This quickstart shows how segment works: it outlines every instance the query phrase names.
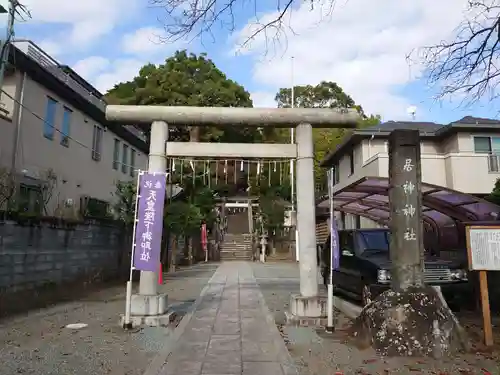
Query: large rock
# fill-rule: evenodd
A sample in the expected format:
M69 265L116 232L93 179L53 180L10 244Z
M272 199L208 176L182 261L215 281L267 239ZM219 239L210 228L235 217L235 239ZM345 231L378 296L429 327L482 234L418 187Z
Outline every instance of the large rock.
M352 336L358 346L365 346L370 345L382 355L393 356L432 356L438 358L454 354L459 351L468 350L468 340L462 328L442 297L433 287L423 287L421 288L414 288L404 292L397 292L390 290L383 293L365 307L354 323L352 329Z

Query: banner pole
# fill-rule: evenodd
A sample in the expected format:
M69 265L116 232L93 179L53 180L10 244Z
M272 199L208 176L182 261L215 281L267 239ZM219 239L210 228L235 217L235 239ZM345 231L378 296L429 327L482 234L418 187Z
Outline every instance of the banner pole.
M129 278L126 285L126 300L125 315L123 327L125 329L132 329L131 316L131 308L132 286L132 281L134 266L135 246L136 226L138 221L137 216L137 212L138 202L140 197L139 193L140 183L140 177L143 173L143 171L139 170L137 175L136 190L136 195L134 211L134 219L132 239L131 260Z
M329 280L327 288L327 321L326 332L331 333L335 331L334 321L333 316L333 300L334 296L333 289L333 272L335 267L334 262L334 250L335 252L334 246L336 246L336 234L333 232L336 231L334 211L333 192L333 175L334 177L333 168L327 171L328 179L329 208L330 220L330 261Z

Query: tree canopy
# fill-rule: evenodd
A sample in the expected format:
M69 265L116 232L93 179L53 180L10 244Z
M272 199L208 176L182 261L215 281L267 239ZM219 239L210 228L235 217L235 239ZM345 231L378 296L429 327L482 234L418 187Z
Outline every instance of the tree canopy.
M500 69L498 62L500 55L500 5L498 1L486 0L468 0L468 10L464 14L464 18L455 30L454 36L437 44L423 47L415 50L413 58L419 62L423 61L430 84L438 86L438 94L440 98L458 94L468 104L484 98L491 100L498 98L497 86L500 82Z
M498 98L497 86L500 82L500 69L497 61L500 53L500 4L493 0L467 0L468 7L461 22L450 30L452 37L430 45L416 47L413 52L409 51L408 60L424 66L429 83L437 88L437 98L458 95L468 104L483 98L490 100ZM167 42L189 38L202 38L207 35L213 40L217 28L224 28L230 33L245 26L245 22L239 23L241 19L237 13L243 9L254 13L254 22L244 35L243 45L248 44L259 34L264 34L270 46L282 39L286 44L287 33L293 33L288 22L295 6L302 2L295 0L276 1L266 2L266 7L260 8L261 4L256 1L232 0L228 2L220 0L214 0L205 2L196 0L144 0L159 11L158 16L164 27L166 35L163 39ZM311 11L322 6L329 12L335 12L335 0L320 1L316 0L309 0ZM269 12L269 6L276 8L271 17L261 17L263 11Z
M107 101L112 104L145 105L194 106L233 107L253 107L249 92L244 87L230 79L204 54L196 55L183 50L175 52L173 56L166 59L164 64L157 65L149 64L142 67L135 78L130 81L116 84L106 95ZM174 140L190 140L232 142L252 142L261 135L255 128L229 128L220 129L204 127L205 128L192 127L188 129L184 127L176 129L171 135ZM145 129L147 133L150 129Z
M497 179L491 193L485 199L495 204L500 205L500 179Z
M366 116L361 105L356 104L352 97L345 93L342 88L333 82L324 81L316 85L294 86L294 107L315 108L353 108L357 110L363 118L358 127L364 127L376 125L380 122L380 117L376 116ZM334 150L335 148L349 132L349 130L343 129L313 129L313 134L315 157L315 181L317 190L324 190L326 185L326 171L319 164L329 151ZM281 88L276 95L275 99L277 103L278 107L291 107L292 101L292 88ZM286 141L290 139L289 130L277 130L277 138Z

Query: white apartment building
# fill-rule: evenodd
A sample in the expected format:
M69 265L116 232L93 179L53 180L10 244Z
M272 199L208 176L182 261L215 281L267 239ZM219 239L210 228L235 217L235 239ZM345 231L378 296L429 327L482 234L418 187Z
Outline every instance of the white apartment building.
M497 208L475 198L490 194L495 183L500 176L500 120L477 118L468 116L446 125L422 122L397 122L391 121L366 129L356 130L325 158L322 165L326 167L333 167L335 171L335 179L334 192L339 199L342 194L347 195L363 183L367 184L371 181L387 187L389 159L388 150L388 137L391 131L401 128L419 130L421 137L421 168L424 193L424 200L439 199L444 205L440 206L445 211L458 220L494 220L495 216L490 211ZM381 221L370 219L370 212L366 211L366 215L357 215L351 212L338 212L339 225L348 228L372 227L382 225ZM371 212L382 215L379 209L373 206ZM329 203L325 201L319 204L320 209ZM454 202L446 202L447 197L453 197ZM354 203L343 207L355 208Z

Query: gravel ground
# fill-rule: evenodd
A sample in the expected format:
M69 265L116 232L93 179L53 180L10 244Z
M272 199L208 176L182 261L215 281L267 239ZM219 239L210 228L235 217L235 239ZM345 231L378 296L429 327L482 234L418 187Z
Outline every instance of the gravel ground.
M254 263L252 267L269 309L274 313L276 322L283 334L291 355L299 369L300 375L368 374L372 375L379 374L387 375L392 374L472 375L480 374L489 375L500 375L500 358L497 353L486 353L480 349L480 344L476 354L462 355L456 358L437 361L427 358L423 359L413 358L386 358L378 356L375 352L369 349L363 351L345 344L346 330L350 323L348 318L338 313L337 333L328 336L321 330L305 327L292 327L283 325L285 317L284 313L288 308L291 293L299 293L298 266L292 263L284 263L266 264ZM468 320L467 325L469 332L473 338L478 338L478 328ZM500 325L496 325L498 336L497 342L500 342Z
M20 374L59 375L138 375L143 373L150 362L168 339L172 330L165 328L149 328L138 329L132 332L126 332L118 325L119 315L123 313L125 301L125 285L121 287L112 287L93 293L78 301L62 304L0 321L0 359L2 375ZM217 264L201 264L188 268L182 269L172 275L165 275L167 280L159 289L169 295L169 303L181 316L196 299L216 269ZM87 323L88 327L78 330L64 328L68 323Z

